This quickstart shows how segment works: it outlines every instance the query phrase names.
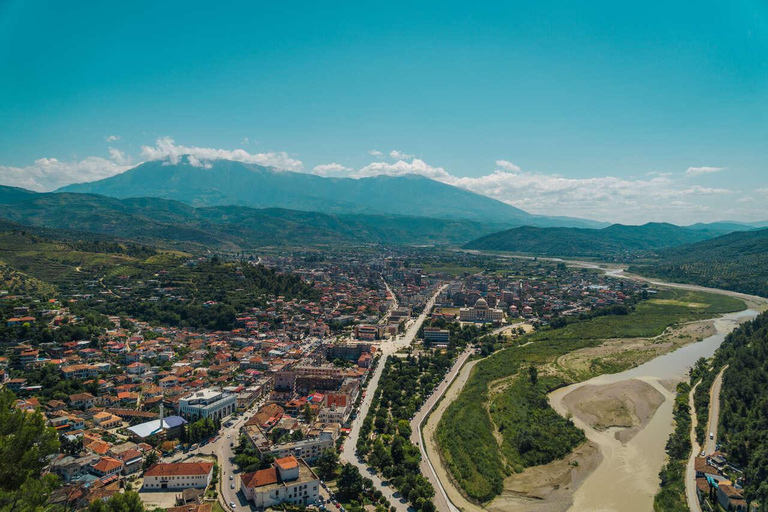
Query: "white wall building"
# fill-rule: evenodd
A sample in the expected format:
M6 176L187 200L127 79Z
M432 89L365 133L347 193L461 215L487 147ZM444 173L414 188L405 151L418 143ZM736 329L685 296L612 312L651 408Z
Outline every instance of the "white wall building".
M309 505L317 502L319 495L319 479L305 462L291 456L275 460L272 468L241 475L241 489L245 497L261 510L283 503L288 503L300 505Z
M143 489L152 490L159 490L166 489L181 490L189 488L193 488L204 489L210 484L213 473L213 463L199 461L201 462L169 463L162 463L156 464L147 470L144 475L143 485Z
M484 323L488 322L499 323L503 321L504 315L503 310L489 307L486 300L480 297L475 303L474 307L468 308L461 308L459 313L460 315L460 321L467 322L479 322Z
M233 394L214 389L206 389L184 396L179 402L179 415L190 421L195 421L201 418L221 419L235 412L237 405L237 397Z

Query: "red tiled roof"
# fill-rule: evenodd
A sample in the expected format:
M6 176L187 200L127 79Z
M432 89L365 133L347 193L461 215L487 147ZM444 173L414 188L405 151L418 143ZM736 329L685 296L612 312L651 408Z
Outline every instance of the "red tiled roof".
M203 462L189 462L187 463L162 463L156 464L146 471L145 476L169 476L192 475L207 475L213 469L213 463Z
M123 466L123 462L110 457L103 457L98 463L93 466L96 470L102 473L107 473Z
M298 467L298 460L293 456L291 455L286 457L275 460L275 464L284 470L291 469Z
M278 475L276 466L271 468L257 471L252 473L241 475L242 486L250 488L259 487L275 483L278 481Z

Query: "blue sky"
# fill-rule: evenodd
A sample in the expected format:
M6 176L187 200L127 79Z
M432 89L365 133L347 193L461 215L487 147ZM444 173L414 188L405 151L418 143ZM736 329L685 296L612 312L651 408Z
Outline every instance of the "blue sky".
M512 2L482 4L462 2L291 3L279 2L122 2L47 2L4 0L0 10L0 182L44 190L107 176L151 157L164 157L178 147L241 150L259 161L322 174L361 176L379 173L419 172L511 203L530 211L636 223L659 219L680 223L723 219L768 220L768 4L760 0L673 2Z

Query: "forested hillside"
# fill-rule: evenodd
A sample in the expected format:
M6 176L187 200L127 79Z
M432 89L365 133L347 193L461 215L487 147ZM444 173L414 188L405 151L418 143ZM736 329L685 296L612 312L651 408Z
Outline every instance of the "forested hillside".
M268 246L323 246L343 244L461 244L473 238L503 228L503 224L486 224L473 221L387 215L338 215L276 208L258 209L240 206L222 206L195 208L177 201L157 198L135 198L119 199L89 194L62 193L36 194L16 188L0 186L0 219L31 226L94 233L188 250L211 248L235 252Z
M484 236L465 245L467 249L516 252L552 256L569 256L614 259L623 259L637 255L640 252L651 251L709 239L725 232L711 229L691 229L663 223L649 223L641 226L630 226L617 224L601 229L564 228L560 227L542 228L528 226L518 227Z
M634 266L629 270L645 275L663 278L672 281L685 282L764 296L768 296L768 228L754 231L736 232L694 244L666 250L660 253L660 259L654 263Z
M768 313L763 313L753 321L745 324L728 336L716 354L715 369L729 364L724 376L721 398L720 426L723 452L727 453L730 461L744 468L746 481L745 498L760 503L760 510L768 510L768 363Z

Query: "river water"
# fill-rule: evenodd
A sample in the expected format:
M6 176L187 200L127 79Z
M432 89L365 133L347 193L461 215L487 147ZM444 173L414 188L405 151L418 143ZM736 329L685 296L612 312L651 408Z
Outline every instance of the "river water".
M588 439L598 445L603 456L601 463L582 483L574 493L573 511L598 511L645 512L653 509L653 498L658 489L659 481L658 475L665 461L665 445L673 429L673 414L674 392L670 391L670 381L679 381L686 378L689 370L700 357L710 358L727 335L742 322L755 317L758 311L748 309L741 312L724 315L714 320L716 333L700 342L687 345L675 351L618 374L602 375L587 381L562 388L550 394L550 403L560 413L565 415L569 412L562 402L563 397L579 387L586 385L609 385L633 379L645 381L664 395L665 400L659 407L644 429L624 445L615 438L615 429L598 431L574 417L573 422L585 431Z

